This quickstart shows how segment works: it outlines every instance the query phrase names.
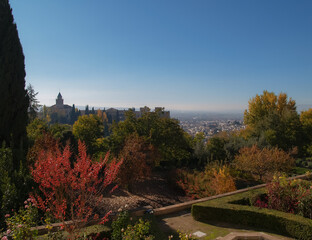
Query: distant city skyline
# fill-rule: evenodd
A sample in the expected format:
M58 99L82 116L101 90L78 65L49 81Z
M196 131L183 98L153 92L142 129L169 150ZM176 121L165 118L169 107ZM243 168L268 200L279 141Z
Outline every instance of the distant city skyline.
M125 1L102 0L86 1L77 0L59 1L44 1L33 0L23 1L11 0L10 2L24 52L26 68L26 84L31 84L38 93L39 102L48 106L53 105L60 90L67 105L103 107L164 107L169 110L226 111L242 111L247 108L249 99L266 90L277 93L284 92L297 101L297 105L312 105L312 1L274 0L253 1L245 0L200 0L194 1L176 0L168 1L164 0L150 1L139 0Z

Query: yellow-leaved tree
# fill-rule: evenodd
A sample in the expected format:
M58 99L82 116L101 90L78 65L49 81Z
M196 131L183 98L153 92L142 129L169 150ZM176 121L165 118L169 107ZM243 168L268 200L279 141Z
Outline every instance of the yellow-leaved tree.
M244 114L244 123L247 125L248 137L253 137L258 138L263 146L278 147L286 151L296 147L300 148L302 144L301 137L301 132L302 130L299 115L296 110L296 103L292 98L288 98L286 93L281 93L278 95L272 92L264 91L262 95L257 95L251 99L250 99L248 107Z

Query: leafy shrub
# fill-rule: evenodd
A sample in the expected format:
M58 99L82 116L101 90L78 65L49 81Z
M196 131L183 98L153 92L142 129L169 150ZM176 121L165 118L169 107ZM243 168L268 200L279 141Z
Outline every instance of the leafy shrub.
M30 175L27 168L25 167L24 158L24 153L22 149L13 149L6 147L4 143L2 146L0 144L0 229L5 227L5 219L4 215L12 211L12 209L17 210L21 207L23 207L24 200L28 198L29 192L33 183ZM20 161L18 167L13 165L16 163L16 160Z
M311 182L302 180L288 180L284 177L278 177L274 176L273 180L266 186L267 194L265 198L263 199L258 198L254 204L255 206L273 209L285 212L297 214L304 216L302 217L312 218L312 199Z
M15 239L24 240L29 239L33 239L36 234L36 232L35 231L31 231L31 227L35 226L38 215L38 213L37 209L33 204L32 199L28 199L23 203L25 204L24 209L22 208L17 212L15 212L13 216L10 216L10 214L6 214L6 219L5 221L7 225L7 229L6 234L7 236L11 236Z
M114 240L140 240L142 239L147 240L151 240L155 238L151 234L151 225L150 221L146 220L146 221L139 219L137 222L131 223L132 219L129 214L128 211L124 211L119 214L119 215L117 219L112 223L112 230L111 239Z
M141 219L139 219L138 222L133 225L128 225L125 231L123 232L122 237L123 240L152 240L155 238L154 236L150 234L150 230L151 226L149 221L145 221Z
M312 219L312 195L311 186L310 189L309 189L305 191L301 194L299 203L297 207L298 207L298 214L304 217Z
M213 188L214 194L215 195L216 195L228 192L235 191L236 189L235 185L234 180L231 176L229 172L229 168L225 166L222 167L218 169L214 168L211 169L212 173L212 177L210 183L212 190Z
M312 169L312 158L298 158L300 159L296 159L296 166L299 167L307 168Z
M229 172L229 168L226 165L219 167L214 166L210 169L208 168L203 172L197 172L191 173L184 170L178 170L178 175L179 179L177 183L185 192L189 196L193 199L201 198L237 190L236 189L234 181Z
M126 228L130 222L130 216L128 212L129 211L122 211L119 215L117 219L116 220L112 222L112 232L111 239L114 240L121 240L122 238L122 233Z
M250 172L257 177L262 181L264 176L268 174L273 174L276 172L289 172L294 165L294 160L290 154L276 148L271 149L267 148L260 149L255 145L251 147L245 147L240 150L239 154L235 158L235 164L237 168L245 171Z
M274 177L272 182L268 184L266 188L267 190L268 202L268 206L269 208L285 212L294 213L295 213L297 206L299 202L298 200L298 196L299 194L297 185L293 184L292 183L292 182L288 180L284 177Z
M40 193L32 194L40 209L46 212L50 212L54 217L62 222L66 231L73 234L82 227L89 221L95 219L99 219L98 210L103 208L101 204L104 194L108 192L108 186L112 185L115 179L122 162L117 163L113 161L108 164L108 153L102 161L93 163L87 154L85 145L79 141L78 146L79 154L73 165L70 160L71 156L71 152L68 145L61 151L57 145L55 153L50 149L40 153L32 171L34 181L39 184ZM108 213L99 222L104 223L107 219ZM68 220L72 220L72 224L64 224Z

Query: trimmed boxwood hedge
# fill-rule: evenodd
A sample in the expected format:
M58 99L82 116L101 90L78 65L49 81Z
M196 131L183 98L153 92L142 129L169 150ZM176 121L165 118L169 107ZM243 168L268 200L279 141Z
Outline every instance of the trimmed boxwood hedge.
M193 205L192 208L192 215L195 220L202 221L216 221L232 223L238 223L247 226L262 228L293 237L297 239L312 240L312 220L296 215L282 212L274 210L245 205L240 205L236 203L247 201L258 194L262 194L266 191L263 187L262 189L253 190L246 192L224 197Z

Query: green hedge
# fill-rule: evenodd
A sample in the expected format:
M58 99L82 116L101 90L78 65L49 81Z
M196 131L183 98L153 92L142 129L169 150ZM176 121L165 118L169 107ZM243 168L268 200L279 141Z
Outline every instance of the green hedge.
M197 220L205 222L214 221L233 223L237 223L248 226L267 229L283 235L287 235L297 239L312 240L312 220L296 215L269 209L255 207L246 205L239 205L238 202L246 202L256 195L264 193L265 189L258 189L230 196L212 200L202 203L192 205L192 216Z

